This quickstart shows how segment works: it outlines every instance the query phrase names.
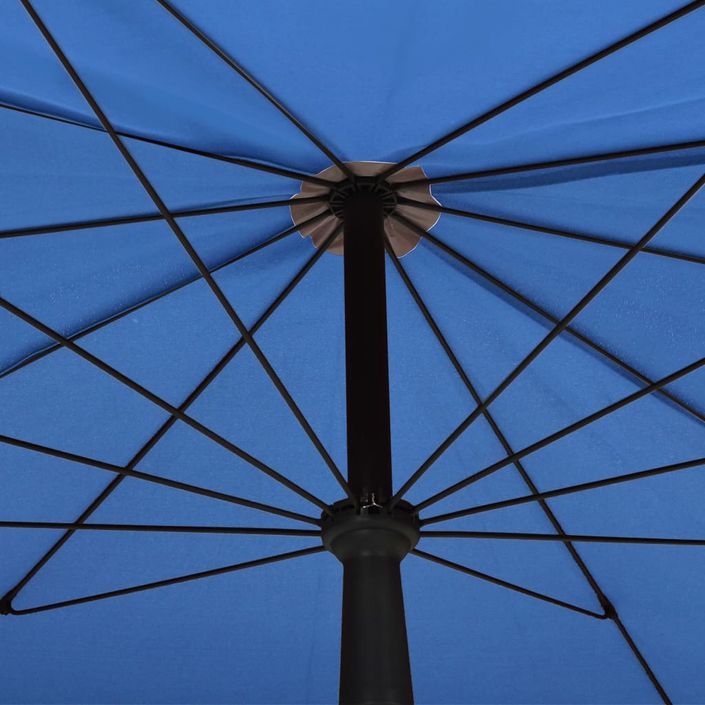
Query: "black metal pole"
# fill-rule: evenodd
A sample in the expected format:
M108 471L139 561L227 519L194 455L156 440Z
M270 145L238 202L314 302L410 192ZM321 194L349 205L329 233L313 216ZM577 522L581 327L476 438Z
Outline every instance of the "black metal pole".
M374 193L360 192L348 195L343 208L344 224L346 368L348 483L353 491L363 503L373 502L379 504L386 502L392 494L390 423L388 369L384 229L384 213L381 198Z
M400 571L400 562L417 540L413 529L408 537L399 529L397 520L378 510L392 495L390 421L387 340L384 223L383 203L379 195L363 191L350 194L343 205L344 228L348 481L361 506L357 510L348 508L338 524L342 535L330 538L330 548L341 561L344 569L340 683L340 703L344 705L405 705L413 703L413 698Z
M400 558L381 555L364 555L343 561L344 570L340 686L340 705L403 705L413 703L413 698L400 571Z

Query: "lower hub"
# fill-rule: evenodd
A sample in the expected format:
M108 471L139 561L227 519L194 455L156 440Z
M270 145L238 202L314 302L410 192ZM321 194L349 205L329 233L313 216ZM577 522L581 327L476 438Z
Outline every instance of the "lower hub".
M344 563L349 560L367 556L376 556L392 558L400 561L417 545L419 538L419 522L410 504L400 501L390 513L377 505L362 507L359 512L346 499L333 505L333 516L325 515L322 521L322 539L324 547Z

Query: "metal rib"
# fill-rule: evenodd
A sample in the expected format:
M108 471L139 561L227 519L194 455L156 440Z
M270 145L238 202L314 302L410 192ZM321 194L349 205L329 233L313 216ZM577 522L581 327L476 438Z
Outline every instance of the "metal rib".
M28 441L0 434L0 443L68 461L82 465L110 472L123 477L129 477L229 503L250 508L307 523L320 524L318 519L232 495L174 480L158 475L130 469L90 457L69 452Z
M514 506L597 489L617 484L625 483L669 473L696 468L705 464L705 456L695 459L634 472L609 477L594 481L587 482L499 501L471 507L439 515L423 518L420 523L423 526Z
M574 157L481 170L443 175L434 177L426 177L394 184L393 188L406 188L412 186L475 180L535 171L565 168L563 167L603 162L670 152L686 151L705 147L705 139L686 142L609 152L600 154Z
M579 534L559 534L524 532L461 531L421 531L421 538L449 538L472 539L506 540L544 541L566 543L570 542L657 545L682 546L705 546L705 539L695 539L685 538L617 536L607 536Z
M340 169L347 178L354 180L355 176L348 166L309 129L277 98L265 87L258 80L202 30L180 12L167 0L156 0L164 9L201 42L256 90L272 105L327 157Z
M494 216L487 214L449 207L431 203L425 203L401 197L397 197L400 204L474 220L501 225L516 229L541 233L569 239L591 243L618 249L630 250L634 243L622 240L611 239L596 235L586 234ZM672 251L665 248L647 246L642 249L644 253L701 265L705 264L705 257Z
M591 617L602 620L608 616L529 589L468 567L418 549L412 549L411 554L437 564L457 571L535 599Z
M36 226L10 229L0 231L0 239L22 237L88 229L93 229L145 222L160 221L164 219L160 213L140 214L70 222L53 225L48 224ZM172 215L177 218L197 217L235 212L291 206L292 198L269 201L264 201L225 206L208 206L197 208L173 210ZM297 199L295 204L323 202L328 201L328 196L314 196ZM300 227L306 225L302 223Z
M283 167L257 162L250 160L221 154L153 138L143 136L123 130L116 130L116 134L121 137L213 160L229 163L246 168L268 173L300 181L316 184L322 186L332 186L335 182L312 175ZM107 132L104 128L79 121L60 117L1 102L0 107L42 118L82 128L100 132Z
M22 609L15 609L8 603L0 604L0 612L17 616L25 615L63 608L129 594L150 590L224 574L319 553L325 550L322 545L310 548L274 555L259 559L229 565L218 568L147 583L73 599Z
M218 526L170 525L138 524L60 522L42 521L0 521L0 528L39 530L58 529L77 531L158 533L203 534L269 536L316 537L321 535L320 530Z
M675 11L655 21L611 44L606 47L527 89L443 136L386 170L379 178L385 179L412 163L501 114L520 103L633 43L700 8L705 4L705 0L694 0Z

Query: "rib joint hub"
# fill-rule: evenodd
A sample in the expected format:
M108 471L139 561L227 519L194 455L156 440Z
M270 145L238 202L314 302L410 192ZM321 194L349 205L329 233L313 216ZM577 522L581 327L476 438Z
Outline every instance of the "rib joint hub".
M322 539L324 547L344 563L355 558L370 556L391 557L400 561L417 545L419 538L419 522L411 504L400 501L391 512L376 505L363 506L358 511L347 499L333 505L333 516L323 516L322 525Z

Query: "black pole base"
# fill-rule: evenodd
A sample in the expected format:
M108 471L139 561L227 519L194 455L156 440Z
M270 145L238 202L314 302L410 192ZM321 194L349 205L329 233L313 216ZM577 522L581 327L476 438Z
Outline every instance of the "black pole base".
M323 520L323 543L342 563L344 568L341 656L340 705L412 705L413 698L400 571L400 562L416 544L419 538L418 522L407 503L400 502L391 514L374 506L361 509L359 513L346 501L334 506L334 515Z

